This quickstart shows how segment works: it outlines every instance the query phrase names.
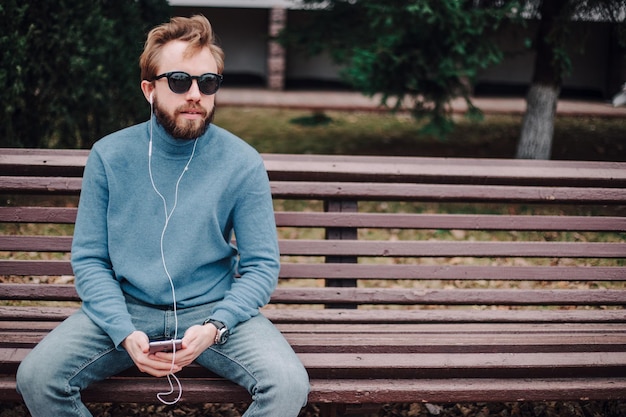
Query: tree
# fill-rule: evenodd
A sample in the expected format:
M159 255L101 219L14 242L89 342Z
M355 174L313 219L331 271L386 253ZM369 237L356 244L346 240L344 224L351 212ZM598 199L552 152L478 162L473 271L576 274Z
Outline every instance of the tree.
M623 2L614 0L544 0L542 1L528 1L523 11L532 15L539 15L540 20L533 46L536 53L533 77L527 96L527 109L524 115L516 154L516 158L537 159L550 159L557 103L564 76L571 72L571 62L566 49L566 41L573 36L572 23L575 18L597 18L617 22L621 20L621 26L615 28L622 31L620 38L624 41L626 30L624 26L623 17L626 7Z
M169 7L166 0L92 0L43 2L8 0L0 4L0 49L3 53L0 68L0 98L2 105L0 116L1 133L4 146L43 147L87 147L103 135L138 121L146 117L145 102L140 94L138 60L147 29L169 18Z
M368 95L382 93L382 103L387 105L389 100L396 102L390 106L396 109L408 101L415 117L429 116L430 121L425 130L443 137L453 126L450 103L453 98L462 96L468 105L470 117L481 114L470 101L470 85L479 70L500 61L503 55L486 35L497 28L513 5L493 0L488 7L476 7L474 0L357 0L303 0L314 9L307 23L297 27L289 26L281 37L283 43L305 50L312 55L328 50L335 61L344 65L343 77L358 90Z

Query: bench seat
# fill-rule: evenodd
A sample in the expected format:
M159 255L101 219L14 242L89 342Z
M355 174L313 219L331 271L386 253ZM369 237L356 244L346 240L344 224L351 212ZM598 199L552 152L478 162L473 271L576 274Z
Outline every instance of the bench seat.
M346 407L397 402L501 402L531 400L617 400L626 398L626 164L606 162L294 155L263 155L271 181L282 262L278 287L263 312L286 336L311 376L310 402L320 404L323 415L338 416ZM18 401L14 374L22 358L56 325L79 307L69 260L72 229L87 151L2 149L0 153L0 193L5 201L0 211L0 401ZM87 402L153 402L164 382L131 370L90 387L83 395ZM184 403L249 402L247 392L195 365L180 372Z

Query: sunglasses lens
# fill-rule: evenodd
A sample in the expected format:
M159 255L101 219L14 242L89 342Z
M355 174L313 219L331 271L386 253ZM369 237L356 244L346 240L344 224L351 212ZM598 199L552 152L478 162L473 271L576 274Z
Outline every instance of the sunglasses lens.
M167 77L169 87L171 91L177 94L184 94L191 88L193 79L197 80L199 91L205 95L211 95L216 93L221 84L221 76L211 73L207 73L200 76L193 76L181 71L177 71L163 74L154 78L155 80L160 78Z
M214 74L203 74L198 80L198 85L201 92L206 95L211 95L216 93L220 86L220 79Z
M176 72L171 74L168 78L168 83L170 88L174 93L181 94L186 92L190 89L192 82L191 76L185 73L181 72Z

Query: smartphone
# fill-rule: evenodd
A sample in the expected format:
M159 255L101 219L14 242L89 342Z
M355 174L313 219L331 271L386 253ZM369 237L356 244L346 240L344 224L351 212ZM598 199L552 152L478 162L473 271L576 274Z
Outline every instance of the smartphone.
M150 348L149 353L163 352L172 352L175 346L176 351L182 349L182 339L171 339L169 340L155 341L151 341L149 344Z

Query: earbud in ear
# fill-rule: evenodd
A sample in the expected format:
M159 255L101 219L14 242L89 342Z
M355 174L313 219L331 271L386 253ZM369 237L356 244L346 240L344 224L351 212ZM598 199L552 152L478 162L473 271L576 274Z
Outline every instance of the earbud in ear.
M153 90L150 94L149 98L149 102L152 106L154 97L154 92Z

